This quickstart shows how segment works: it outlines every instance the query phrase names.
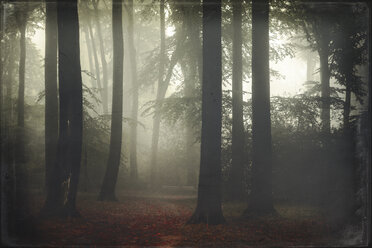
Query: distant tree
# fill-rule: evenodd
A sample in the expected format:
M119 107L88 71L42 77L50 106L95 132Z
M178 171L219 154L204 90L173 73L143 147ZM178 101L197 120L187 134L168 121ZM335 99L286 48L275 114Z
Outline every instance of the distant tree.
M232 162L229 180L229 188L228 197L233 200L237 200L242 199L244 192L243 186L244 160L244 151L245 147L244 142L243 105L242 76L242 5L241 1L235 0L232 2L233 14L232 22L233 30L233 56L232 89L232 116L233 120L232 127Z
M43 213L47 215L68 216L78 216L79 214L76 208L76 198L79 180L82 145L82 84L80 60L79 37L79 25L77 5L77 0L71 0L67 1L57 2L58 37L58 55L59 93L59 133L57 149L57 159L52 173L53 177L53 184L47 196Z
M55 162L58 138L58 101L57 78L57 15L56 4L53 2L46 2L45 38L45 110L45 170L46 188L49 192L49 187L52 183L53 177L50 175Z
M106 171L99 196L99 200L103 200L116 201L115 189L120 162L121 153L123 106L123 62L124 50L122 24L122 0L113 0L112 5L112 21L113 43L113 86L112 109L111 132L109 156Z
M102 101L104 112L104 114L108 114L108 84L107 67L106 56L105 58L104 42L103 40L101 26L99 14L99 10L98 8L100 0L92 0L93 7L94 13L94 17L93 19L95 23L96 29L97 27L97 32L99 40L99 48L102 67L102 80L103 84L102 93ZM93 35L92 38L93 40Z
M157 96L156 101L160 100L162 92L163 84L164 84L163 80L165 67L165 55L166 57L165 50L165 4L164 0L160 0L160 40L159 63L159 68L158 81ZM153 122L152 142L151 161L152 165L151 166L151 176L150 180L153 185L157 183L157 162L158 144L159 138L160 120L160 116L157 110L155 110Z
M252 5L252 186L248 204L248 208L244 212L243 216L271 214L275 212L273 205L272 186L272 149L271 126L270 103L269 46L269 0L261 1L253 0Z
M221 48L221 1L211 0L203 1L203 72L202 95L202 121L201 154L197 206L194 213L188 222L189 224L198 223L219 224L225 221L222 213L221 204L221 129L222 91Z
M134 34L133 30L134 26L134 15L133 0L127 0L126 7L128 15L128 41L130 61L131 70L132 92L132 107L131 116L132 120L130 132L130 177L133 183L136 183L138 180L137 155L137 131L138 109L138 93L137 72L137 68L136 49L134 43Z

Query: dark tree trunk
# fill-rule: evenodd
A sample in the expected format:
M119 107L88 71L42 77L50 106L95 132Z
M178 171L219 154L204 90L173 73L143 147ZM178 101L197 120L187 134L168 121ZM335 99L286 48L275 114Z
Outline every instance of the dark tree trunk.
M233 116L232 135L232 165L229 180L229 188L228 197L232 200L241 200L244 195L243 183L244 165L244 135L243 112L242 80L242 3L238 0L233 1L233 71L232 78L233 76L232 85L232 112Z
M249 198L248 207L243 214L246 218L251 215L262 215L271 214L275 212L273 205L272 188L272 154L271 131L270 100L269 58L269 0L264 1L253 0L252 5L252 186Z
M165 21L164 0L160 0L160 41L159 64L158 87L157 92L157 96L156 100L159 101L161 96L161 90L163 83L164 70L165 58ZM155 111L153 122L152 142L151 161L151 174L150 178L151 184L156 185L157 183L157 162L158 144L159 138L160 120L160 116L158 112L158 107Z
M130 177L133 183L137 183L138 179L137 160L137 131L138 109L138 95L137 74L137 70L136 51L134 43L134 34L133 32L134 20L133 13L134 15L133 4L133 0L128 0L127 6L128 14L128 39L130 62L131 67L132 83L132 107L131 116L132 120L130 132Z
M346 85L345 95L345 99L343 113L343 126L344 132L345 134L349 133L350 127L350 122L349 124L351 106L351 88L349 84Z
M93 3L94 10L95 16L94 20L97 28L97 32L99 40L100 51L102 68L102 73L103 79L102 77L103 82L102 95L102 100L104 112L104 114L108 114L108 85L107 68L107 64L105 56L104 44L102 35L101 26L99 18L99 14L98 7L99 0L94 0ZM93 40L93 35L92 38Z
M26 231L25 225L28 224L29 213L28 184L28 180L26 167L25 144L25 136L24 113L24 103L25 81L26 44L26 35L27 15L24 13L20 13L17 18L17 23L20 33L20 50L19 73L19 82L17 104L17 126L16 130L15 157L15 204L16 222L15 226L17 235L24 235Z
M221 45L221 1L211 0L203 1L203 73L202 96L202 123L201 146L201 155L198 194L197 206L195 211L188 223L198 223L219 224L225 221L222 213L221 204L221 141L222 99Z
M44 214L62 216L78 216L79 214L76 209L76 197L79 179L82 147L82 84L80 60L79 37L79 24L77 6L77 0L71 0L67 1L57 2L58 37L59 91L59 135L57 149L57 159L52 173L53 177L53 184L47 198L44 210Z
M319 49L318 49L320 60L320 71L321 81L320 79L321 87L321 100L322 98L321 107L321 116L320 116L322 124L322 131L325 135L330 133L330 75L328 61L329 54L328 47L328 42L325 38L321 38L319 42Z
M45 170L46 190L49 191L49 185L53 183L53 178L51 175L52 169L55 163L58 137L58 102L57 79L57 21L56 4L52 2L46 2L46 13L45 36Z
M112 109L111 131L109 155L107 167L100 193L99 200L116 201L115 190L118 175L121 153L122 129L123 99L123 58L124 54L122 26L122 0L113 0L112 5L112 20L113 42L113 86Z

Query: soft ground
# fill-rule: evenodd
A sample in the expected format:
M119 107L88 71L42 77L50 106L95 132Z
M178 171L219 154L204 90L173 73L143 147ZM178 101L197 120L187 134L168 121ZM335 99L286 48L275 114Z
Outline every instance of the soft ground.
M78 209L82 216L81 218L66 219L45 219L37 218L34 238L26 242L30 245L59 247L63 246L134 247L225 247L300 246L318 246L322 247L332 245L345 244L344 236L334 230L319 209L307 205L279 204L274 205L280 216L243 220L239 218L247 204L241 203L223 203L223 211L227 224L213 226L205 224L186 225L187 220L192 215L196 202L195 192L188 190L167 188L157 192L152 192L128 190L117 193L119 202L102 202L96 201L97 194L79 193L78 200ZM40 192L33 197L33 210L35 217L40 210L44 199Z

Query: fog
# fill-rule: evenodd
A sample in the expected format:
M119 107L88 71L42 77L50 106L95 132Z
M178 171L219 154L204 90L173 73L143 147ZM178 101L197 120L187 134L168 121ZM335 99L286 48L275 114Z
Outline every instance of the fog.
M192 246L198 244L190 229L177 229L177 241L169 241L171 227L160 231L154 227L154 232L167 238L147 243L135 243L112 238L112 242L103 239L99 241L84 232L85 241L75 242L73 238L43 240L45 236L56 237L48 226L57 216L61 227L58 232L65 234L82 226L74 224L68 229L61 228L66 218L84 218L93 213L115 219L112 214L118 209L117 218L124 222L136 211L134 221L151 223L156 203L161 211L175 212L172 221L193 224L205 223L200 232L208 231L208 225L225 225L214 237L227 237L235 226L245 234L249 225L274 222L281 228L290 230L288 237L297 232L310 240L298 238L292 241L279 230L267 229L262 232L271 237L264 245L366 245L370 213L370 179L368 175L370 168L370 94L370 47L369 7L363 3L309 3L305 1L272 2L263 4L235 1L185 1L81 0L59 3L5 1L1 3L1 98L2 179L2 213L7 243L18 244L20 239L27 244L87 245ZM36 219L38 236L31 238L18 229L29 218ZM263 245L259 238L247 236L243 241L231 234L233 244ZM224 240L218 243L204 237L199 245L227 246ZM137 234L141 240L148 240L142 229ZM94 227L106 229L105 224L94 223ZM97 205L102 201L113 205ZM134 240L128 232L124 237ZM298 227L311 226L306 230Z

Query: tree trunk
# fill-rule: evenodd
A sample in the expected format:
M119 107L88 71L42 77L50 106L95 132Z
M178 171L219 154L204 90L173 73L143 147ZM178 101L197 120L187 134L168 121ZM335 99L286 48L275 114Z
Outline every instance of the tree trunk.
M111 131L109 155L107 167L101 190L99 197L100 200L116 201L115 190L118 175L121 153L122 129L123 99L123 58L124 54L122 26L122 0L113 0L112 5L112 20L113 42L113 86L112 109Z
M51 173L55 162L57 146L58 136L58 104L57 81L57 21L56 4L52 2L46 2L46 13L45 36L45 171L46 189L49 190L49 185L53 183Z
M273 205L272 188L272 154L271 131L270 100L269 55L269 0L263 1L253 0L252 5L252 187L249 199L248 206L243 215L246 217L253 215L263 215L275 213Z
M91 43L93 51L93 55L95 67L96 74L97 84L100 94L102 102L103 102L104 96L103 87L102 89L100 74L100 70L99 63L98 59L96 46L92 28L89 17L88 18L88 28L90 36ZM105 112L105 107L106 106L102 105L103 111L104 114Z
M186 10L186 17L187 27L189 39L189 48L191 52L189 66L190 64L189 75L185 75L185 90L185 97L189 99L193 97L195 93L195 89L196 85L202 81L201 77L202 73L200 69L201 65L199 64L201 57L201 45L199 36L200 34L200 27L201 21L199 16L200 0L192 0L190 6ZM186 183L188 186L192 186L196 187L197 179L196 168L197 170L197 163L194 158L194 140L195 140L193 124L190 120L186 120L186 149L187 179Z
M66 217L71 216L80 216L76 209L76 197L79 178L82 147L82 84L80 60L79 37L79 24L77 8L77 0L57 2L58 43L59 87L59 135L57 149L57 159L52 173L53 177L53 184L47 198L44 210L44 214L62 216Z
M307 81L314 81L314 73L315 63L314 56L313 52L309 51L307 57Z
M94 10L95 16L94 20L97 28L97 32L99 40L100 51L102 68L102 77L103 75L102 81L103 79L102 99L104 114L108 114L108 86L107 67L107 63L105 58L105 54L104 45L99 17L98 5L99 1L100 0L94 0L93 3ZM92 38L93 40L93 35Z
M239 200L243 198L244 194L243 182L244 168L244 135L243 112L242 80L242 3L238 0L233 1L233 71L232 78L233 76L232 85L232 113L233 117L232 134L232 164L230 176L228 197L232 200Z
M157 92L157 96L156 100L159 101L161 90L163 83L164 70L165 58L165 17L164 4L164 0L160 0L160 41L159 64L158 87ZM151 184L156 185L157 181L157 161L158 145L159 137L160 121L160 117L158 112L158 108L156 108L154 117L153 122L152 143L151 160L151 174L150 178Z
M137 73L136 50L134 44L134 35L133 30L134 22L133 13L134 15L133 6L133 0L128 0L127 6L128 14L128 36L130 63L131 67L132 83L132 107L131 116L132 120L130 132L130 177L133 183L137 183L138 179L137 160L137 132L138 110L138 96Z
M203 71L202 98L202 120L201 155L197 207L195 211L188 223L196 223L219 224L225 221L222 213L221 204L221 136L222 104L222 87L221 54L221 1L211 0L207 0L203 2Z
M91 43L89 41L89 32L87 27L85 27L84 30L85 40L88 54L89 64L89 69L91 74L94 75L94 70L93 61L92 52ZM94 78L91 77L90 79L92 87L95 88L97 88L97 84ZM96 74L96 78L98 75L99 74Z
M343 114L343 127L344 133L347 135L349 133L350 129L350 125L349 121L350 117L351 101L351 88L349 82L348 82L346 86L345 94L345 98Z
M322 39L319 42L319 46L320 46L318 51L319 53L320 60L321 92L321 100L322 98L321 107L321 116L320 116L322 124L322 131L325 135L330 133L330 75L328 61L329 52L328 49L328 43L326 40Z
M25 146L25 137L24 114L24 103L25 81L25 72L26 50L26 31L27 19L26 14L20 14L18 25L20 33L20 51L19 74L19 82L17 104L17 127L16 132L15 155L15 199L16 227L16 231L17 235L24 235L26 231L25 225L27 222L29 215L28 208L29 210L28 187L28 181L26 165Z

